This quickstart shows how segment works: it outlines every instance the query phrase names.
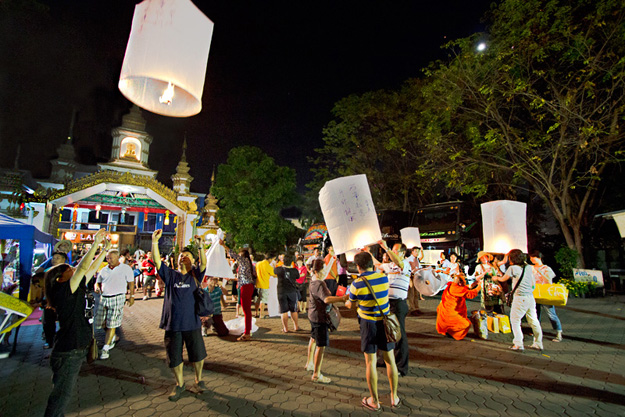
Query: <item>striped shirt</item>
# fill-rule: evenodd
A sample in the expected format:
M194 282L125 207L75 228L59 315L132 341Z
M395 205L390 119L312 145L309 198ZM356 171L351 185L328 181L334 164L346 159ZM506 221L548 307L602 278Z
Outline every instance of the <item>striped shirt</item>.
M353 303L358 303L358 314L361 319L376 321L382 320L382 315L373 296L371 294L368 287L362 278L365 277L369 282L373 290L384 315L389 314L389 281L387 276L378 272L364 272L360 277L353 281L350 287L349 301Z
M211 291L210 292L208 287L204 288L204 291L208 293L213 303L214 309L213 315L222 315L221 306L222 289L217 286L215 286L213 290Z
M407 299L410 281L410 266L408 262L404 260L404 266L403 270L393 262L381 264L379 266L382 271L387 274L389 281L389 299L398 299L403 300Z

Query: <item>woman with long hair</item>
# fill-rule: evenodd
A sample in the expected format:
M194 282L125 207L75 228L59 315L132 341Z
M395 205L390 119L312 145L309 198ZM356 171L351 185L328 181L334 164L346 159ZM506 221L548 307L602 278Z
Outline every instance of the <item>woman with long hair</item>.
M94 261L95 254L106 235L106 231L102 229L95 234L93 243L90 249L75 268L66 263L56 265L47 271L45 277L45 292L49 307L55 310L60 327L56 334L54 346L50 358L50 363L53 373L53 388L50 394L44 416L62 416L74 390L82 363L86 359L86 355L93 336L92 324L93 318L93 297L88 297L87 285L99 267L111 245L110 241L106 240L104 249Z
M329 331L327 323L327 310L328 304L339 302L343 302L348 299L348 295L340 297L332 296L324 280L321 272L324 268L324 260L318 259L311 264L312 272L312 279L309 286L309 293L308 314L311 326L311 337L309 342L307 360L305 368L308 371L313 371L312 380L313 382L326 384L331 382L330 378L323 376L321 372L321 367L323 359L325 348L329 343Z
M237 277L239 293L239 299L243 310L245 321L245 332L236 340L241 341L247 341L251 340L252 316L251 308L253 295L256 282L255 269L248 250L243 248L237 253L227 247L222 239L219 244L222 244L231 257L238 263Z
M543 351L543 346L542 339L543 335L539 320L537 319L536 304L533 294L535 280L532 266L526 263L526 256L520 249L513 249L507 255L510 264L503 277L493 277L493 280L499 282L505 282L511 279L512 281L511 291L514 291L512 304L510 308L510 322L513 335L513 345L510 349L518 351L524 351L523 336L521 325L521 320L525 315L533 331L534 340L530 348Z

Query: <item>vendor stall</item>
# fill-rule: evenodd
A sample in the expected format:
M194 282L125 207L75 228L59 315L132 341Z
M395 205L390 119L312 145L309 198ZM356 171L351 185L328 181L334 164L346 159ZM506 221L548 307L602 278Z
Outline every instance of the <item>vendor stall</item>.
M0 239L5 240L15 240L19 241L18 247L19 249L19 270L15 271L16 275L15 279L19 282L19 298L23 300L27 299L29 290L33 264L33 258L35 246L37 242L47 245L48 257L50 251L57 239L48 234L42 232L32 225L23 223L4 214L0 214Z

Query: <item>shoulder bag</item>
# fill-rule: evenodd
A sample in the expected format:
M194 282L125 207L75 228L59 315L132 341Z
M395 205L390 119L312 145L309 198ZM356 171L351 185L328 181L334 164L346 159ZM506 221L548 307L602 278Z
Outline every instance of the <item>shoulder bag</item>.
M514 294L519 286L523 278L526 266L525 264L522 268L522 273L519 279L514 287L512 291L506 294L506 306L511 307L513 301L514 295Z
M333 332L337 330L340 324L341 319L341 315L339 309L333 304L329 304L326 308L326 322L328 326L329 330Z
M389 314L385 315L370 284L366 278L363 276L361 277L367 286L377 305L382 315L383 321L386 337L388 343L397 343L401 338L401 328L398 320L395 314L389 312Z
M195 275L195 271L193 270L190 272L194 279L196 284L196 288L193 293L195 301L195 311L196 315L200 317L204 317L211 316L214 312L214 306L211 298L208 292L204 291Z

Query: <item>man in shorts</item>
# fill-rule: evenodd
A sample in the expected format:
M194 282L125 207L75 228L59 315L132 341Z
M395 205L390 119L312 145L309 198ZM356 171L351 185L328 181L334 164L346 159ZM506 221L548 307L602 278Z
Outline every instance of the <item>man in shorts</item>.
M288 315L290 312L295 331L299 331L298 320L298 308L299 292L296 281L299 277L299 273L297 269L288 267L281 266L273 269L278 279L277 290L278 294L279 310L281 315L282 325L282 332L288 333ZM285 256L285 265L290 265L292 261L290 257Z
M105 257L108 265L101 270L98 275L95 286L95 292L100 293L101 295L95 321L96 328L106 328L105 343L102 349L100 359L104 360L109 358L109 352L115 345L119 339L115 337L116 328L120 327L122 323L124 303L128 303L129 307L134 304L134 275L131 267L126 264L120 262L120 258L119 251L115 249L110 249ZM129 286L130 294L128 299L126 299L126 293Z
M264 260L257 263L256 266L257 279L256 286L258 295L257 296L255 304L256 312L256 318L264 317L263 314L264 309L268 301L270 277L275 276L274 269L271 265L275 258L275 254L271 253L266 255Z
M164 282L166 290L163 305L160 328L165 330L164 340L168 365L174 374L176 385L169 397L169 401L177 401L185 391L185 385L183 377L183 359L182 352L184 343L190 361L193 365L195 372L195 383L192 388L193 392L201 393L207 388L202 378L202 372L206 351L201 331L202 324L200 318L195 312L195 301L194 292L199 286L206 270L206 259L205 250L202 239L196 235L196 240L198 244L200 260L199 267L194 266L195 256L190 248L186 247L181 250L178 261L178 270L171 269L161 261L158 243L162 233L162 229L157 229L152 236L152 254L159 275Z
M381 410L377 383L376 354L379 349L382 353L387 370L391 394L391 408L399 407L400 400L397 394L398 372L393 351L395 343L387 343L383 320L383 315L389 314L389 281L387 276L379 272L374 272L372 256L366 252L359 252L354 259L360 276L353 281L349 289L349 299L346 303L346 307L357 311L360 325L361 341L361 349L364 354L366 366L366 378L369 390L371 396L362 398L361 405L370 410L377 411ZM365 281L369 282L374 292L374 298Z
M157 276L155 263L152 259L152 252L148 251L144 260L142 261L141 268L144 278L143 286L144 290L144 294L143 301L151 298L153 288L154 288Z

